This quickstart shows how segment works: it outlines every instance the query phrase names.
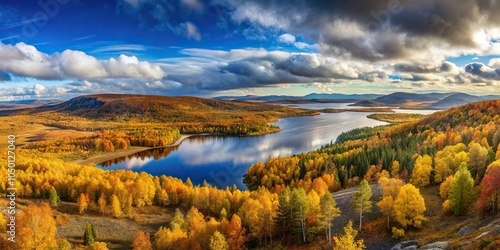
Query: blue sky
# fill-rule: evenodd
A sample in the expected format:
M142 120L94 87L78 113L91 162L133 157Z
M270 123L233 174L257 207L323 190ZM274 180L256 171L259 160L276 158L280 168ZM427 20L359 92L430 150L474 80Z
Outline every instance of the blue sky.
M64 99L79 95L97 93L126 93L211 96L224 95L269 94L302 95L310 93L388 93L396 91L418 92L443 91L461 91L476 94L500 93L500 19L497 14L500 9L500 2L465 0L458 4L451 0L414 3L408 0L362 0L356 4L343 0L336 1L304 0L279 1L275 0L112 0L92 1L74 0L3 0L0 4L0 100L43 98Z

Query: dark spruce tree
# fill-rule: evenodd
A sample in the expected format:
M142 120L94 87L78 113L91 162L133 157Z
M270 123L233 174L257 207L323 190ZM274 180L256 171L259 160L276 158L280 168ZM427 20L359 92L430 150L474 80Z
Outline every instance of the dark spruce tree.
M97 232L95 228L95 225L92 223L87 222L84 231L84 237L83 237L85 246L89 246L93 244L93 243L97 241Z

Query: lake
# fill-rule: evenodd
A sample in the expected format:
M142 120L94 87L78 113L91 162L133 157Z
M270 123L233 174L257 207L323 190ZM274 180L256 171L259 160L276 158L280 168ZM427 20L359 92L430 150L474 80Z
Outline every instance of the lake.
M144 171L156 176L165 175L179 178L184 181L189 177L194 184L201 184L205 180L213 185L223 188L235 185L240 189L247 189L243 182L243 176L251 165L260 161L264 161L270 157L285 156L306 152L317 149L326 144L336 140L339 134L360 127L383 125L387 123L374 120L366 117L370 113L354 112L322 114L317 116L295 117L283 118L273 124L282 128L281 132L261 136L249 137L203 136L187 138L178 146L144 151L134 155L120 158L100 164L98 167L108 170L127 169L135 171ZM344 108L348 105L340 102L330 104L304 104L296 106L306 108ZM426 114L436 111L421 111L414 111Z

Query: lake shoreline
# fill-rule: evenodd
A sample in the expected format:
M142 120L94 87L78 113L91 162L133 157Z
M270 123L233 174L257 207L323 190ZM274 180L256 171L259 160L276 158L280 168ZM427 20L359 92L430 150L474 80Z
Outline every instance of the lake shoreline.
M178 146L185 140L192 137L205 136L235 136L244 137L261 136L269 134L281 132L281 128L272 131L264 132L260 132L256 134L242 135L229 135L217 133L212 133L190 134L184 134L180 137L173 143L168 145L162 146L152 147L132 146L125 150L112 152L106 152L96 155L90 157L86 159L79 159L71 161L71 162L83 165L93 165L101 163L118 158L122 157L126 157L137 153L149 150L161 148L165 148Z
M236 135L212 134L208 137L197 139L191 139L175 150L169 150L175 148L167 148L165 152L152 150L137 154L138 158L128 157L119 158L102 168L109 171L124 169L131 170L135 172L145 172L157 176L165 175L178 178L184 181L189 177L194 185L202 185L204 181L222 188L236 186L242 190L248 189L243 182L243 176L251 165L260 161L264 162L271 157L287 156L319 149L323 145L335 140L340 133L359 127L383 125L388 123L369 119L365 116L370 113L350 112L341 113L324 113L320 115L295 117L282 117L276 121L272 121L272 125L279 127L281 131L270 131L266 136L259 132L259 136L249 135Z
M71 162L83 165L93 164L93 165L101 163L107 161L122 157L126 157L137 153L145 151L159 148L174 147L179 145L185 140L191 137L198 136L208 136L213 134L206 133L201 134L186 134L182 135L173 143L168 145L155 147L149 147L133 146L125 150L112 152L107 152L100 154L92 156L86 159L78 159Z

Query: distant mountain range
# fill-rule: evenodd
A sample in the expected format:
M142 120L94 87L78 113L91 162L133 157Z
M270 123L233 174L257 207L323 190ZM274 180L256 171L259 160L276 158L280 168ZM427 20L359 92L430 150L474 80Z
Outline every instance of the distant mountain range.
M219 100L247 101L286 104L321 103L352 103L351 106L372 107L393 107L417 109L444 109L472 102L487 100L500 99L500 95L495 95L477 96L459 92L445 93L427 93L421 94L401 92L397 92L386 95L370 94L324 94L314 93L303 96L273 95L265 96L250 95L242 96L220 96L212 99ZM0 101L0 107L5 109L18 107L44 107L64 103L60 100L22 100L18 101Z
M0 106L17 105L23 105L37 107L51 105L62 103L64 101L58 100L38 100L34 99L33 100L29 100L9 101L0 101Z
M396 92L391 94L379 97L372 100L362 100L351 105L354 106L377 107L385 106L406 108L427 109L446 109L451 107L458 106L472 102L487 100L500 99L500 95L477 96L463 93L436 93L420 94L400 92Z
M334 94L336 93L328 94L322 94L312 93L305 96L304 97L304 98L309 99L371 99L380 97L382 95L374 94L352 94L348 95L342 94Z
M221 96L212 98L218 100L231 100L254 101L272 102L281 103L302 103L309 102L307 103L316 102L355 102L360 100L373 99L383 96L376 94L353 94L349 95L345 94L324 94L312 93L304 96L271 95L267 96L245 95L247 96Z
M387 95L367 94L354 94L350 95L342 94L320 94L314 93L303 96L290 96L282 95L260 96L251 95L243 96L222 96L213 98L219 100L235 100L256 101L288 104L293 103L297 104L304 103L341 103L352 102L351 106L374 107L394 107L418 109L446 109L452 107L457 106L476 101L487 100L500 99L500 95L477 96L458 92L446 93L427 93L421 94L401 92L396 92Z

